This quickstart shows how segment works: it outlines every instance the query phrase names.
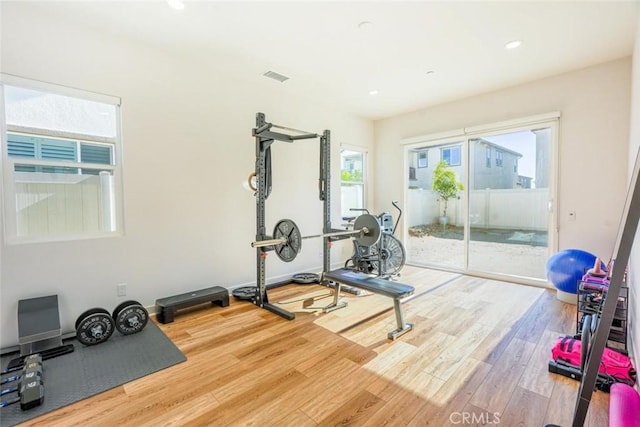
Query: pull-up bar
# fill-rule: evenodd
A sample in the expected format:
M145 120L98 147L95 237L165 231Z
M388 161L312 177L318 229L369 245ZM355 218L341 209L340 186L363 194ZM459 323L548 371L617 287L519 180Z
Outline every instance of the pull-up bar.
M256 136L287 142L292 142L296 140L319 138L318 134L274 124L272 123L265 123L264 125L253 129L253 137L258 137ZM271 131L271 128L275 128L300 133L300 135L290 135L283 133Z

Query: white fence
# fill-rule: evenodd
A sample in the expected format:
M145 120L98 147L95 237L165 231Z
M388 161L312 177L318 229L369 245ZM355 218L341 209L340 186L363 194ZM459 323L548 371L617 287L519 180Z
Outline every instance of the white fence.
M18 236L49 235L113 231L115 225L114 210L113 177L105 171L99 175L52 174L44 173L16 172L16 219Z
M548 218L548 189L486 189L469 191L470 203L469 209L470 227L477 228L512 229L542 231L547 230ZM438 200L437 194L431 190L417 189L409 189L407 210L408 226L412 226L438 223L444 203ZM463 226L464 222L462 200L455 200L449 199L447 213L449 224Z

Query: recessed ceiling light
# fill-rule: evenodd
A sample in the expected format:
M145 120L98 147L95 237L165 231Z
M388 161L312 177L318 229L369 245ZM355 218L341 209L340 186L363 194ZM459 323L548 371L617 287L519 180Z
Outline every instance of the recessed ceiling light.
M435 71L433 70L429 70L424 74L431 75L435 73Z
M505 44L504 48L509 50L518 48L519 47L522 45L522 41L520 40L514 40Z
M185 6L182 0L166 0L167 4L172 8L178 10L182 10L186 7Z
M373 23L369 21L363 21L358 24L358 28L361 30L365 30L370 29L373 25Z
M372 95L376 95L380 92L377 90L372 90L368 92L370 93L368 94Z

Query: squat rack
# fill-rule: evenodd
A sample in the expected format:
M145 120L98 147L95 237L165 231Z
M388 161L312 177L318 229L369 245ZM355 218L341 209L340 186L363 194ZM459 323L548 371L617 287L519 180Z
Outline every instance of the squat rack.
M258 112L256 116L256 127L252 129L252 134L255 138L256 161L255 165L256 187L256 241L268 240L272 237L266 234L265 213L266 201L271 191L271 145L276 141L292 143L299 140L320 138L319 179L319 198L323 203L323 234L341 231L332 229L331 222L330 189L330 131L325 129L321 135L314 133L286 127L267 122L264 113ZM254 304L289 320L295 319L295 314L269 303L266 284L266 260L267 252L274 249L274 246L256 247L256 263L257 267L256 294L253 300ZM346 238L348 236L323 236L323 272L328 272L330 268L330 242ZM298 133L293 135L272 130L278 129Z

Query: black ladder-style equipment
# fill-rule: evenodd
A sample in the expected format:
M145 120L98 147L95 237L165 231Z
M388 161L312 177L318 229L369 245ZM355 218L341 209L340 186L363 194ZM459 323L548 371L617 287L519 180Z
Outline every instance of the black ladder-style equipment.
M607 294L596 330L592 339L592 345L586 363L577 397L572 426L577 427L583 427L588 411L591 397L597 382L599 368L614 318L619 296L624 282L625 273L640 218L640 182L639 178L640 168L640 159L637 154L633 174L629 186L612 258L615 262Z

